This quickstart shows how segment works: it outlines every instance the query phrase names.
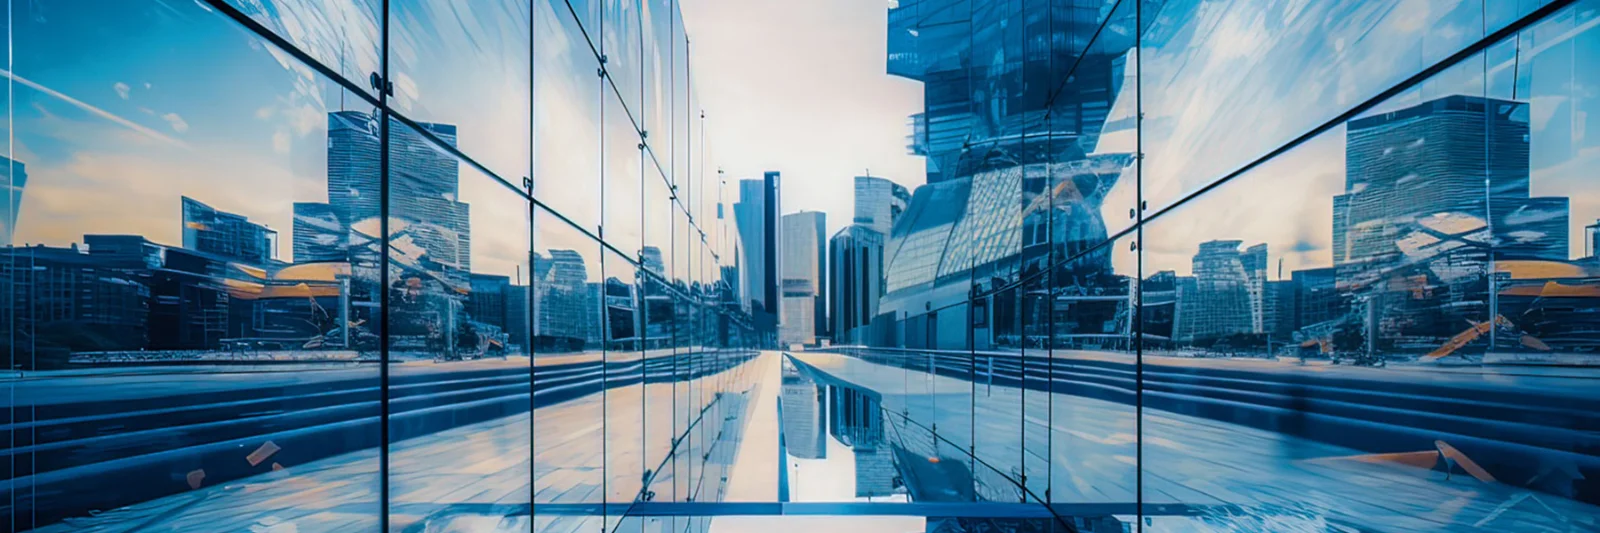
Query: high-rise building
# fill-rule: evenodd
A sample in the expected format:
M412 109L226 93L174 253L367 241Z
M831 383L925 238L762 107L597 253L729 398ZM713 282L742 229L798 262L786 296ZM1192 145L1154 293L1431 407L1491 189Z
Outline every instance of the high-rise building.
M782 255L779 261L783 268L780 331L780 344L814 344L819 337L819 322L826 322L825 301L824 264L826 245L823 235L825 228L825 214L814 211L803 211L782 216ZM825 324L820 327L824 333L827 329Z
M904 212L910 201L910 192L903 186L881 177L859 176L855 178L854 216L853 223L864 226L883 235L889 235L895 223Z
M768 172L760 179L748 179L739 181L739 200L733 208L740 241L744 244L742 262L743 286L741 292L749 303L755 328L760 335L775 336L779 319L779 260L778 251L781 247L779 227L779 196L780 176L778 172Z
M1567 260L1567 202L1565 198L1530 198L1529 121L1527 103L1455 94L1395 111L1349 121L1347 128L1345 193L1334 198L1335 265L1363 263L1370 272L1381 263L1397 263L1403 255L1415 260L1473 243L1492 240L1497 259ZM1441 232L1448 246L1430 245Z
M1264 266L1266 251L1264 245L1256 245L1243 253L1239 251L1240 240L1215 240L1202 243L1193 259L1192 277L1179 279L1177 301L1179 306L1174 335L1178 341L1217 340L1231 335L1261 333L1259 326L1264 322L1265 303L1261 301L1265 289L1251 290L1253 279L1264 279L1264 274L1258 266Z
M4 240L0 246L15 244L13 240L22 202L22 196L27 180L26 165L22 162L0 156L0 172L4 173L3 183L7 191L6 196L7 203L4 213L0 213L0 224L6 225L0 233Z
M262 225L250 222L245 216L219 210L184 195L181 199L182 217L182 243L184 248L221 256L258 265L264 265L276 258L277 232Z
M534 332L536 351L580 351L586 349L598 349L601 331L598 325L600 318L600 298L597 284L588 282L588 271L582 256L578 251L563 249L552 249L547 257L537 254L533 258L535 313Z
M1566 261L1569 257L1568 200L1562 197L1530 197L1530 112L1528 103L1454 94L1405 108L1350 121L1347 125L1345 192L1334 198L1333 229L1337 285L1365 315L1360 321L1367 349L1428 351L1454 341L1466 324L1482 322L1494 312L1490 274L1496 260Z
M436 147L420 133L403 125L393 124L389 130L389 241L410 241L414 246L389 249L390 261L402 269L421 270L439 274L435 278L465 287L471 264L469 205L459 201L459 163L455 157ZM352 227L355 233L376 236L381 205L380 143L377 119L367 113L356 111L329 112L328 185L329 204L337 217ZM420 127L452 147L456 142L456 127L452 125L421 123Z
M1267 244L1261 243L1249 247L1240 256L1240 262L1244 272L1251 319L1251 333L1265 333L1270 331L1272 308L1272 299L1268 297L1267 266L1268 259Z
M883 295L882 275L884 235L862 224L853 224L842 229L829 240L828 276L829 280L828 314L831 336L835 344L868 344L869 336L864 329L878 313L879 298Z

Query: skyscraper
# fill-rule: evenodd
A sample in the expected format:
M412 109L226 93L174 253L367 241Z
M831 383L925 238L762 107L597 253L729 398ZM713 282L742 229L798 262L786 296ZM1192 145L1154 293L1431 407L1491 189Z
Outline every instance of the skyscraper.
M1528 103L1455 94L1382 114L1351 120L1347 125L1345 192L1334 198L1333 229L1337 284L1364 313L1364 336L1369 349L1431 350L1454 339L1467 324L1486 321L1493 313L1491 272L1495 260L1565 261L1568 257L1568 200L1562 197L1530 197L1530 123Z
M905 210L910 201L910 193L905 187L881 177L859 176L855 178L854 216L853 223L862 225L883 235L889 235L895 222Z
M779 317L779 259L777 251L780 247L778 226L779 192L779 172L767 172L762 179L748 179L739 181L739 200L733 207L740 240L744 245L742 266L744 298L749 302L755 328L758 333L769 336L776 334Z
M588 281L589 274L582 255L578 251L563 249L551 249L548 257L536 254L533 261L535 296L535 338L542 351L578 351L587 348L597 348L601 333L598 324L600 317L600 297Z
M219 210L184 195L181 199L182 219L182 243L184 248L226 257L258 265L264 265L276 258L277 232L262 225L249 222L245 216Z
M1253 280L1264 280L1265 245L1255 245L1243 253L1239 251L1240 240L1215 240L1202 243L1193 259L1192 278L1179 279L1177 298L1179 308L1174 335L1179 341L1215 340L1232 335L1260 333L1264 317L1265 303L1261 301L1264 289L1251 290Z
M825 321L825 313L819 313L819 306L824 300L822 295L824 268L820 259L826 243L820 237L826 221L822 212L803 211L786 215L782 219L782 254L780 261L783 267L781 313L779 340L781 344L814 344L818 336L818 321Z
M1414 258L1487 240L1490 232L1497 258L1567 260L1567 202L1565 198L1530 198L1529 123L1527 103L1454 94L1407 108L1350 121L1347 128L1345 193L1334 198L1335 265L1376 261L1393 262L1403 255Z
M471 264L469 206L459 200L459 163L452 155L437 148L419 133L403 125L393 124L389 131L389 210L391 241L410 241L415 247L390 247L391 260L403 268L424 270L444 275L437 278L464 286ZM328 184L329 205L336 215L360 233L376 232L380 208L380 143L377 118L356 110L329 113ZM454 125L421 123L421 127L447 144L455 146L456 130Z
M883 235L863 224L853 224L842 229L830 239L828 270L829 284L828 315L833 342L837 344L867 344L869 340L865 328L877 313L879 299L882 295Z

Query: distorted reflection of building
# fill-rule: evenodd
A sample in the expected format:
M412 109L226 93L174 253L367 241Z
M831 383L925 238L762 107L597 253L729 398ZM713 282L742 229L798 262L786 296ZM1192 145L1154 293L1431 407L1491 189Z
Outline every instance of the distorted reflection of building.
M803 459L821 459L826 457L826 447L824 439L828 430L824 425L824 389L789 365L785 365L782 372L781 404L784 441L788 455Z
M1201 243L1193 260L1192 277L1179 278L1177 288L1176 341L1188 344L1209 344L1231 336L1260 334L1265 332L1265 307L1268 303L1264 296L1265 265L1267 250L1264 244L1253 246L1241 253L1239 240L1218 240Z
M1566 261L1568 257L1568 199L1530 197L1528 103L1455 95L1348 122L1345 193L1335 197L1333 217L1334 258L1339 288L1355 301L1350 322L1357 323L1364 350L1435 352L1441 348L1480 352L1488 345L1469 334L1475 325L1494 322L1501 314L1493 309L1491 264L1503 260Z
M675 338L675 327L679 312L676 305L675 294L666 281L647 271L641 273L643 280L642 306L644 331L642 341L646 349L666 347L671 345Z
M453 156L436 147L419 133L397 123L390 128L389 147L389 215L393 231L397 220L407 222L404 235L392 237L391 248L409 258L429 263L431 268L450 273L447 279L463 284L471 265L471 234L468 205L459 201L459 163ZM381 191L379 130L377 120L369 114L356 111L329 112L328 185L329 204L341 219L353 224L379 216ZM422 128L452 147L456 141L456 126L422 123Z
M883 234L861 224L853 224L842 229L829 240L828 276L832 281L828 302L833 343L839 344L863 345L868 344L878 345L888 343L889 339L869 339L871 319L877 315L878 303L883 294L882 286Z
M22 205L23 193L28 177L25 163L9 158L0 155L0 170L4 175L0 182L5 186L7 204L4 208L4 212L0 214L0 223L5 225L0 235L4 240L0 245L12 245L16 226Z
M292 257L295 262L348 261L351 236L348 221L341 218L341 214L329 204L316 202L296 202L293 206L294 217L292 229Z
M643 267L653 272L664 275L667 272L663 257L662 250L656 246L643 246L639 252L640 262Z
M182 246L187 249L214 254L258 265L264 265L277 258L278 235L276 231L259 224L252 223L244 216L219 210L184 195L181 199L182 219Z
M535 350L540 353L576 351L598 348L602 335L600 306L602 301L601 284L588 282L589 275L582 255L575 250L552 249L547 257L536 252L533 259L534 287L536 304L535 337Z
M608 277L603 284L603 298L605 309L605 333L603 337L605 344L609 349L626 350L641 350L640 328L637 296L631 275L627 281L616 277Z
M1130 75L1127 54L1134 43L1135 9L1119 9L1103 14L1101 2L1066 0L1037 4L985 4L981 9L956 0L902 1L889 8L888 73L924 83L924 112L913 118L912 153L925 156L928 184L917 188L900 220L888 235L885 251L885 291L873 331L906 347L975 348L1018 342L1030 334L1017 330L1016 292L1001 290L1011 282L1036 273L1054 260L1079 255L1108 237L1100 204L1133 161L1131 154L1099 151L1101 136L1133 132L1133 99L1119 97ZM1078 262L1080 271L1110 269L1109 255L1097 254ZM1041 46L1008 47L1007 35L1036 35ZM1051 65L1075 65L1069 82L1050 77ZM1047 294L1032 295L1033 313L1049 315ZM1073 289L1083 294L1103 292L1104 288L1080 286ZM1127 280L1107 281L1114 290L1126 290ZM1103 16L1059 17L1063 10ZM1100 32L1101 25L1119 30Z

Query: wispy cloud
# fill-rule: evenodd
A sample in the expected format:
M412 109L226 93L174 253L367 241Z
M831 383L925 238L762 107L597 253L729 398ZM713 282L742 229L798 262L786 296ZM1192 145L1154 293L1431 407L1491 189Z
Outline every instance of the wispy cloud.
M181 141L74 98L65 94L17 75L8 70L0 69L0 75L15 82L70 104L83 110L155 139L178 147L189 148L187 144Z
M188 123L180 116L178 114L169 112L161 116L162 119L168 122L175 132L181 133L186 132L189 128Z
M130 93L131 89L130 86L122 82L118 82L113 85L114 90L122 100L127 100L130 98Z

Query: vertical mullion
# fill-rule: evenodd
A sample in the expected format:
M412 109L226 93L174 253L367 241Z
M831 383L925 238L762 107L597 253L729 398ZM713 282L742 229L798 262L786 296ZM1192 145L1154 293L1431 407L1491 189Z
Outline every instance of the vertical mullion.
M379 532L387 532L390 528L389 511L390 489L390 407L391 398L389 385L390 329L389 263L390 209L391 192L389 171L390 161L390 122L388 102L389 64L389 20L390 0L382 0L380 19L380 71L378 88L380 141L380 255L379 259L380 303L380 406L379 495L380 501Z

